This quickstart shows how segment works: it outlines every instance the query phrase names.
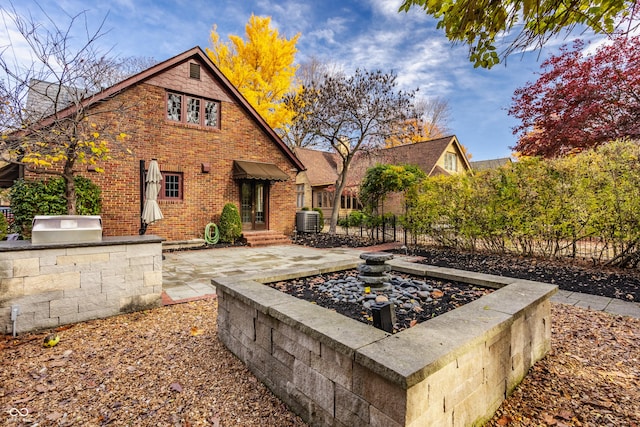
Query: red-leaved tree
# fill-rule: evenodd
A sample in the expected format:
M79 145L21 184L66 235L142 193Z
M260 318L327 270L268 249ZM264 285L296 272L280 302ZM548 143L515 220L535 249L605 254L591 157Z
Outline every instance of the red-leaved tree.
M598 146L613 140L626 137L640 138L640 36L614 38L613 43L601 46L592 56L585 53L583 41L574 42L573 51L564 46L559 55L551 57L542 64L542 73L537 81L515 91L509 114L521 120L521 124L512 129L519 138L514 150L523 155L536 155L548 158L556 157Z

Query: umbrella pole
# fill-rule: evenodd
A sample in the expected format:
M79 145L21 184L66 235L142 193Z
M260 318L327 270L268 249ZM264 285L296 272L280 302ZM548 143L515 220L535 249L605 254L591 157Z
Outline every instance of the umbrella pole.
M145 160L140 160L140 224L139 235L143 235L146 233L147 225L142 219L142 215L144 207L144 203L145 181Z

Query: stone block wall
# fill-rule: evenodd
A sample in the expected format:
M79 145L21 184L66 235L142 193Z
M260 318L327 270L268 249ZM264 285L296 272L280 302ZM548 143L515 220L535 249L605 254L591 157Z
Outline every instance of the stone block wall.
M162 288L162 239L156 236L107 237L100 243L75 244L33 245L29 241L1 242L0 247L0 325L4 333L12 333L11 309L15 304L20 308L16 323L17 333L40 329L53 328L61 325L116 315L120 313L147 309L160 305Z
M331 311L265 286L257 276L232 277L213 280L218 294L218 334L223 343L249 367L253 373L295 412L312 425L343 426L461 426L482 425L521 380L532 365L550 350L550 296L557 290L553 285L477 274L471 281L481 280L500 289L467 305L394 335L389 334ZM319 274L312 270L298 273L302 276ZM427 274L424 270L414 269L413 274ZM458 277L474 274L457 271ZM283 277L291 277L284 270Z

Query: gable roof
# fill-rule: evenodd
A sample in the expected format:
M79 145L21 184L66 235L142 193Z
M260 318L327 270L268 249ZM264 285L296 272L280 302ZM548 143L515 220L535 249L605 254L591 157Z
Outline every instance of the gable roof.
M479 161L474 161L470 162L473 169L478 171L482 170L493 169L512 163L511 157L505 157L503 158L491 159Z
M471 170L470 164L455 134L446 137L393 147L368 151L364 150L357 152L352 161L347 178L347 187L359 186L365 176L367 169L378 164L409 164L419 166L428 176L445 175L451 174L437 164L439 160L448 147L452 144L463 161L465 170ZM337 153L308 149L296 148L295 153L305 166L308 179L311 186L318 186L334 184L337 178L338 170L341 165L339 157Z
M471 168L462 148L455 135L451 135L445 137L408 144L380 150L383 154L384 163L403 164L401 163L416 165L422 168L425 173L430 176L436 173L437 162L450 144L452 144L464 161L464 165L467 170Z
M337 178L338 164L338 157L337 153L301 148L296 148L294 152L306 168L307 178L311 186L322 186L335 184Z
M348 186L358 186L366 174L367 169L378 164L410 164L420 167L428 176L445 175L450 175L450 173L438 165L438 161L450 145L453 145L462 160L465 170L472 170L462 148L455 135L445 137L404 145L376 150L368 153L362 153L354 159L348 178Z
M256 111L232 83L223 74L200 47L197 46L149 68L97 93L91 95L81 101L82 107L87 108L109 98L135 85L143 82L179 64L194 58L201 62L221 84L227 90L231 96L272 140L276 145L295 166L299 170L304 170L304 166L277 134ZM68 116L76 110L74 105L60 111L57 118ZM45 127L54 120L52 116L41 121L41 126Z

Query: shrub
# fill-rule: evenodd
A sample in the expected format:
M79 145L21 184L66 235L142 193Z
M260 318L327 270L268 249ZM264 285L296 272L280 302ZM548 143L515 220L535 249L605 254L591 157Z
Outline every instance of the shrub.
M238 209L234 203L228 203L224 205L220 218L219 230L220 236L220 241L233 244L242 234L242 224L240 215Z
M14 215L14 230L24 236L29 236L33 218L37 215L64 215L68 213L66 204L64 179L60 177L43 181L17 180L12 187L10 192L11 208ZM101 210L101 192L99 187L88 179L77 176L75 180L77 199L76 211L79 215L98 215Z
M319 221L318 232L320 232L323 230L324 226L324 218L322 209L317 207L312 209L314 211L315 211L319 213Z
M338 225L345 227L357 227L365 225L367 218L366 214L361 211L352 211L347 217L340 220Z
M1 240L5 239L8 233L8 223L4 215L0 213L0 240Z

